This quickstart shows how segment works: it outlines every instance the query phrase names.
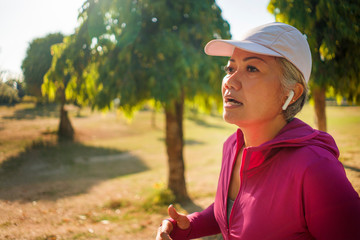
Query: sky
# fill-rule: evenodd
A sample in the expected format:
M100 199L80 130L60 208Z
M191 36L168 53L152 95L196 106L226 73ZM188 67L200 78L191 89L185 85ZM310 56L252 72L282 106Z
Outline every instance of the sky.
M0 70L9 73L5 76L19 77L21 73L21 63L25 57L26 51L31 41L36 38L43 37L50 33L60 32L66 35L73 33L77 25L77 18L79 10L85 0L0 0ZM274 16L267 12L267 6L270 0L215 0L222 10L223 18L229 22L234 40L250 29L257 26L274 21Z

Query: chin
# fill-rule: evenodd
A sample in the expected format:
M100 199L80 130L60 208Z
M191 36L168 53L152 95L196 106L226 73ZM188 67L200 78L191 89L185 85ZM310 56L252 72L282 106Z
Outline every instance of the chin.
M228 123L231 124L239 125L237 124L239 121L239 119L235 116L234 116L231 114L224 112L223 113L223 120Z
M254 119L252 119L241 117L245 115L237 115L228 113L224 111L223 113L223 117L224 121L230 124L233 124L240 128L247 127L255 124L258 122Z

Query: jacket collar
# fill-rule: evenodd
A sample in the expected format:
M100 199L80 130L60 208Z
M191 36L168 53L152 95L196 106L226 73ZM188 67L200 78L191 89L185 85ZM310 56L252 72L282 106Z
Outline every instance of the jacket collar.
M266 157L270 152L272 150L276 148L287 147L299 147L309 145L315 145L326 149L337 158L339 157L339 152L335 142L333 138L329 134L314 129L302 121L296 118L285 125L273 139L258 146L254 147L249 147L245 148L244 153L247 155L251 155L251 161L247 169L251 169L260 165L265 161ZM244 145L244 138L241 129L237 129L237 149Z

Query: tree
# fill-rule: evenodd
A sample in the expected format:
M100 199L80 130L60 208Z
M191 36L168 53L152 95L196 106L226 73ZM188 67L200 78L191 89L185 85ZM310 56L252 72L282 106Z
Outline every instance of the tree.
M95 105L93 102L98 90L95 84L95 80L98 74L96 70L96 64L90 62L91 58L98 56L96 50L91 48L92 32L94 29L88 29L88 22L85 21L86 16L80 15L79 17L80 25L73 34L64 38L62 43L53 45L51 49L53 57L50 68L44 77L44 82L42 86L42 90L43 94L52 100L57 100L60 104L60 120L58 134L61 138L73 139L75 133L65 108L65 104L71 102L80 105ZM82 7L91 10L94 5L89 6L86 1Z
M18 97L19 97L19 99L23 98L25 95L25 91L23 87L23 81L22 83L21 79L11 78L10 79L6 81L6 84L15 89L16 89Z
M66 100L66 89L70 80L71 76L71 66L69 66L64 51L66 49L68 42L71 39L68 37L63 43L59 43L52 46L51 48L53 59L51 67L44 77L44 81L42 87L43 94L47 96L49 100L57 99L60 103L60 121L58 131L58 136L64 138L69 139L73 139L74 135L74 130L68 116L68 113L65 108Z
M18 91L12 87L8 84L0 81L0 105L11 105L19 102L20 100L18 96Z
M293 1L291 0L271 0L268 6L268 10L275 15L277 21L285 22L294 26L307 35L310 47L312 53L313 65L311 81L310 85L313 98L314 98L318 129L326 131L326 124L325 103L326 91L329 87L333 87L336 93L347 97L348 101L360 104L360 51L359 47L360 41L360 6L357 1L351 0L336 1L318 0Z
M52 57L50 49L53 44L59 43L63 41L63 35L60 33L55 33L53 34L49 34L44 37L35 39L30 43L26 53L26 56L23 61L21 67L23 72L26 89L27 93L40 99L42 98L41 87L43 82L43 78L46 73L49 69L52 61Z
M19 102L20 100L24 95L24 93L21 80L13 77L9 78L5 76L9 74L6 71L0 70L0 105L11 105ZM4 80L7 79L6 81Z
M42 85L42 89L43 95L47 96L50 100L57 100L60 104L60 120L58 134L60 137L68 139L73 139L75 132L69 119L67 110L65 108L65 104L69 102L76 103L80 105L91 105L90 101L94 99L96 94L96 87L94 84L94 78L96 75L92 64L88 64L90 55L90 44L88 36L84 37L86 27L85 23L78 28L76 33L73 35L65 37L62 43L55 44L51 48L53 58L52 63L50 68L44 77L44 82Z
M120 99L120 108L129 114L151 98L162 105L165 111L166 125L166 144L169 168L168 179L168 186L180 201L188 198L185 181L185 170L183 154L184 141L183 136L184 99L192 100L200 98L209 105L222 97L219 90L221 76L220 63L224 64L223 60L207 57L203 52L203 48L207 42L215 37L230 38L229 27L228 23L222 19L220 10L214 0L198 1L187 0L181 1L159 0L107 0L101 1L87 0L84 5L79 17L87 28L92 44L92 59L88 63L89 69L97 68L97 93L93 106L100 108L110 107L114 99Z

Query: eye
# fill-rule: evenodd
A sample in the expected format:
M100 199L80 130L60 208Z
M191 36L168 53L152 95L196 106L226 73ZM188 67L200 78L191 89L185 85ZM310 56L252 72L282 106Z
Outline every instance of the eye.
M256 67L249 65L247 67L247 71L250 72L259 72L259 71Z
M233 68L229 66L224 66L223 68L226 73L226 74L230 74L234 72L234 68Z

